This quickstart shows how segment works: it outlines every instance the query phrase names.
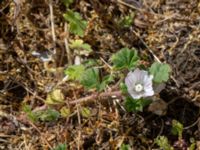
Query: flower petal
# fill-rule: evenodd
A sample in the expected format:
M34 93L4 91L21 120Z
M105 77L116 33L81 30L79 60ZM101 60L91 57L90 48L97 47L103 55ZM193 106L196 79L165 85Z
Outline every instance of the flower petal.
M138 84L139 83L143 83L143 81L144 77L148 75L147 71L141 70L137 68L133 73L134 73L134 76L136 76Z
M134 93L130 94L132 97L132 98L137 99L141 99L139 98L143 97L143 94L132 94Z
M125 79L125 83L130 84L132 84L136 82L137 80L136 75L135 77L134 72L129 72L126 78Z
M154 94L154 93L153 89L147 89L149 90L145 90L143 97L144 95L144 97L153 96Z
M137 68L133 72L129 72L126 78L125 79L125 83L128 89L128 93L135 99L138 99L142 97L146 97L154 95L154 93L152 85L152 81L153 77L152 75L148 75L148 72L144 70L141 70ZM141 92L136 92L135 90L135 86L136 84L140 84L143 85L143 89L145 89Z
M152 88L152 77L150 76L145 76L144 82L143 86L144 84L144 89L148 88Z

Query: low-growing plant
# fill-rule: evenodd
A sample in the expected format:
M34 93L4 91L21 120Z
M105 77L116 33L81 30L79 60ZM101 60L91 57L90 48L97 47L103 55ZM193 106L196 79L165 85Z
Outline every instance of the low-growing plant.
M32 111L30 106L26 105L23 108L23 110L26 114L28 118L29 119L33 122L44 121L44 122L48 121L49 123L49 121L53 121L57 120L60 116L60 113L54 109L50 108L44 110Z
M130 26L134 23L133 22L135 15L135 14L136 13L132 12L131 13L125 16L121 16L117 22L119 26L119 27L123 28L127 28L132 27Z
M154 95L158 94L163 89L154 89L160 87L164 87L158 85L163 84L169 79L171 70L169 65L164 63L154 62L150 67L146 66L140 64L140 58L137 53L136 49L123 48L116 53L112 55L110 60L111 64L109 64L110 70L106 71L104 77L100 73L103 68L100 68L93 66L88 67L83 65L84 63L80 65L73 65L68 67L65 71L65 73L68 77L68 79L78 81L82 85L83 85L86 90L95 90L99 92L105 91L108 86L112 86L118 80L122 82L119 85L119 89L122 89L121 93L125 96L125 107L129 112L134 111L132 112L142 111L144 107L150 104Z
M155 139L155 143L162 149L165 150L174 150L174 148L170 145L168 140L167 137L163 136L159 136Z
M67 145L65 144L61 144L63 143L59 144L53 149L51 150L67 150Z
M122 144L120 148L120 150L131 150L131 148L129 144Z
M157 144L161 149L166 150L184 149L194 150L196 146L196 144L194 138L190 138L190 143L191 143L189 147L188 145L185 141L185 138L184 140L182 133L183 135L183 123L182 125L179 121L175 120L172 120L172 126L171 131L173 135L177 136L177 140L171 144L170 143L168 140L168 138L164 136L159 136L154 140L155 144Z
M89 65L83 62L81 65L74 65L68 66L64 72L66 75L69 81L74 81L78 84L82 85L86 90L92 91L96 94L88 98L94 99L103 96L113 96L112 91L105 93L108 87L112 89L112 85L116 91L113 93L124 97L124 106L128 112L142 112L144 107L149 105L152 101L154 96L158 94L162 89L158 90L159 85L165 83L169 78L171 70L169 65L161 63L155 62L149 67L140 64L140 58L136 50L127 48L123 48L111 56L110 60L109 69L107 69L104 67L98 67L98 62ZM61 114L62 117L66 117L70 115L70 109L65 106L65 99L61 89L53 89L47 96L45 103L50 106L47 110L35 112L32 112L29 107L25 107L24 110L29 118L33 121L37 121L39 120L44 121L48 121L55 120ZM90 110L85 107L81 111L82 117L90 117ZM55 110L50 109L52 105L60 105L60 113ZM182 133L178 130L179 137ZM115 88L117 84L118 88ZM102 74L103 70L105 72Z
M172 129L171 130L172 134L173 134L178 136L178 140L179 138L181 141L182 137L183 129L183 124L182 124L176 120L172 120Z

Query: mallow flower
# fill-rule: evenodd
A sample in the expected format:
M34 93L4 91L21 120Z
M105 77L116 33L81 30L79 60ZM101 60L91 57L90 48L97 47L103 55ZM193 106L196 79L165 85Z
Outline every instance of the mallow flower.
M125 83L127 87L128 91L129 94L135 99L139 99L143 97L146 97L154 95L154 89L153 91L152 81L153 77L152 75L148 75L148 72L143 70L141 70L137 68L132 73L132 71L128 73L127 77L125 79Z

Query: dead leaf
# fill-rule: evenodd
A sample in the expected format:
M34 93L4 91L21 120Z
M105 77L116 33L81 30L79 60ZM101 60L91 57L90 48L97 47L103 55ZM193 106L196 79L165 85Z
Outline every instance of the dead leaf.
M148 110L149 111L157 115L162 116L166 114L167 110L167 103L163 100L159 98L160 99L157 99L154 101L149 105Z

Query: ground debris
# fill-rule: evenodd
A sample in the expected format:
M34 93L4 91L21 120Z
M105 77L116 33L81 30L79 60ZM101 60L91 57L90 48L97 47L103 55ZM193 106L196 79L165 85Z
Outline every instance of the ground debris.
M117 105L121 100L111 97L113 101L106 100L99 103L98 98L104 98L103 94L98 95L92 91L86 93L82 87L67 82L64 74L64 70L76 57L75 51L68 57L69 51L66 50L66 39L80 40L76 36L68 35L63 15L66 11L64 4L60 1L52 1L54 20L53 19L56 41L52 36L52 22L49 1L37 0L26 1L24 0L4 1L0 1L0 149L16 150L15 149L46 150L55 147L60 143L66 143L69 149L119 149L122 144L127 143L134 149L149 149L156 148L153 139L160 135L165 135L172 144L177 140L170 132L170 124L173 119L181 121L186 128L184 132L184 148L190 144L190 137L195 138L198 148L200 136L198 125L199 121L200 93L200 8L200 2L197 0L124 0L109 0L77 0L71 5L72 9L78 11L88 22L88 26L83 37L84 42L88 43L94 51L80 59L95 58L100 58L104 62L109 61L110 55L123 47L136 48L141 56L148 60L142 63L149 65L155 57L162 62L168 63L172 68L172 78L160 95L160 101L156 101L161 105L151 105L149 109L153 114L145 110L145 113L133 114L126 112L123 107ZM59 91L63 95L56 100L61 102L60 106L52 104L52 108L58 110L64 107L71 113L65 118L59 118L53 122L31 122L23 112L24 104L29 104L33 110L48 108L45 101L53 90ZM131 14L133 20L129 27L122 27L118 20ZM91 96L87 96L93 92L93 101L89 103L77 104L77 99ZM90 111L89 117L82 116L80 112L86 104ZM105 64L109 70L109 64Z

